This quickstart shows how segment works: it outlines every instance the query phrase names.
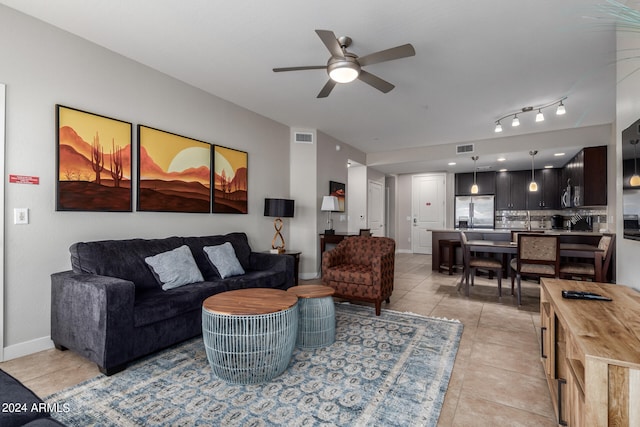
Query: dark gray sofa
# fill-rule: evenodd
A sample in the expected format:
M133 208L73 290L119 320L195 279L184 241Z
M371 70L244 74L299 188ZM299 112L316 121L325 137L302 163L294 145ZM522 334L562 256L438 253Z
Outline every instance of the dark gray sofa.
M245 233L231 233L224 235L197 237L170 237L162 239L146 239L112 240L74 243L70 248L72 270L52 274L51 337L57 349L71 349L96 363L103 374L111 375L125 368L127 363L135 359L201 334L201 309L203 300L212 295L229 290L260 287L286 289L294 285L294 257L252 252ZM164 291L145 260L146 257L173 250L183 245L188 246L205 281ZM204 246L215 246L227 242L231 243L245 274L222 279L203 251Z
M31 427L40 426L64 426L50 417L49 406L45 405L42 400L18 380L4 371L0 369L0 403L2 407L0 411L0 427L18 427L27 426Z

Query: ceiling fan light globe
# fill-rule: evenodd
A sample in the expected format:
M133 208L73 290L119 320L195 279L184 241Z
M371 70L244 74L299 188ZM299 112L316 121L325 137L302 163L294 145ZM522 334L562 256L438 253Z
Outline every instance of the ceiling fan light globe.
M359 74L359 70L352 68L350 63L349 65L347 62L346 66L338 66L334 67L329 71L329 75L331 79L338 83L348 83L353 81L358 78Z
M348 54L345 58L331 58L327 66L327 70L330 78L337 83L348 83L353 81L358 78L361 69L359 64L357 63L356 58Z

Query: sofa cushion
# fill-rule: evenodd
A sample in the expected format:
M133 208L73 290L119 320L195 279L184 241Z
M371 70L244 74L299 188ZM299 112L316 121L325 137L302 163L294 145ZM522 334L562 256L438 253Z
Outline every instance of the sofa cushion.
M152 269L156 277L161 284L163 290L167 290L197 282L202 282L204 279L196 264L191 251L188 246L184 245L175 249L145 258L145 261Z
M226 284L229 290L252 288L274 288L281 289L286 283L286 272L282 271L246 271L244 275L235 276L220 280Z
M209 281L221 278L216 269L211 263L202 249L207 246L215 246L230 242L243 269L246 271L251 269L250 257L251 251L246 234L241 232L236 232L223 235L188 237L183 238L183 242L190 247L197 264L204 277L205 281Z
M159 290L151 290L138 295L134 307L134 327L139 327L167 320L194 310L201 310L202 304L205 299L212 295L229 290L228 285L222 281L219 280L215 282L202 282L190 284L189 286L179 287L165 291Z
M245 272L240 263L230 242L225 242L224 244L215 246L207 246L203 248L204 251L207 255L210 262L214 265L220 276L222 279L229 277L244 274Z
M77 273L87 273L114 277L131 281L135 284L137 292L147 289L160 289L160 286L146 262L144 258L177 248L183 244L183 240L180 236L161 239L142 239L112 240L89 242L77 242L70 247L72 270Z
M0 404L2 404L2 410L0 410L0 426L6 427L21 426L31 421L44 417L48 417L49 413L38 409L39 405L43 401L19 381L4 371L0 370Z

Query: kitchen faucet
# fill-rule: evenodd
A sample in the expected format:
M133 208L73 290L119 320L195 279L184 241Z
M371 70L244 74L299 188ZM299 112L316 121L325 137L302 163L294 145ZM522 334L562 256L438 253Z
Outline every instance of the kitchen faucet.
M527 231L531 231L531 223L530 212L531 211L527 210L527 218L525 222L525 224Z

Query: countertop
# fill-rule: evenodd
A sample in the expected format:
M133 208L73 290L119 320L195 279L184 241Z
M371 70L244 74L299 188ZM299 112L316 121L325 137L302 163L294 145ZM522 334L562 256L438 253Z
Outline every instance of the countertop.
M510 233L511 231L524 232L529 231L525 229L494 229L472 228L463 229L459 228L450 228L448 229L426 229L430 232L458 232L462 231L484 233ZM616 234L614 233L606 232L584 231L562 230L544 229L544 234L557 235L567 235L578 236L582 235L587 236L600 236L604 234ZM536 232L541 229L534 229Z

